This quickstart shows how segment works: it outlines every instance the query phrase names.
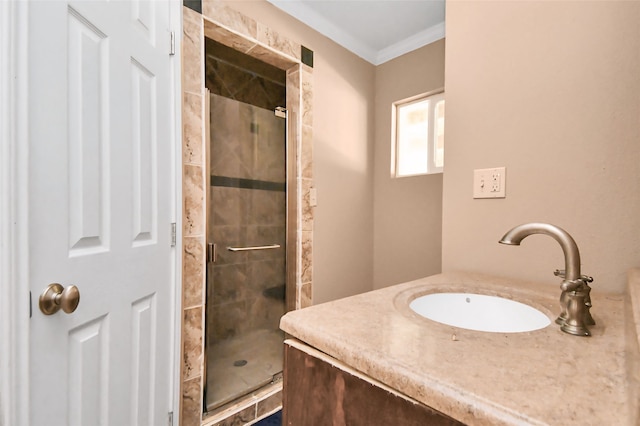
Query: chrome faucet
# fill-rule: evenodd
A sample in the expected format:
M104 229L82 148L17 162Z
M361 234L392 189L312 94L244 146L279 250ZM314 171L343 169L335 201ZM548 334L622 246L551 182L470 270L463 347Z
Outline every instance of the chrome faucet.
M580 256L576 242L566 231L554 225L543 223L527 223L515 227L507 232L498 243L510 245L519 245L523 239L532 234L543 234L551 236L559 243L563 251L565 259L565 270L555 270L554 275L561 277L563 280L560 286L562 291L560 299L561 312L555 322L561 326L561 330L567 333L579 336L590 336L591 334L587 327L589 325L596 325L590 313L591 304L590 293L591 289L588 284L594 279L580 273Z

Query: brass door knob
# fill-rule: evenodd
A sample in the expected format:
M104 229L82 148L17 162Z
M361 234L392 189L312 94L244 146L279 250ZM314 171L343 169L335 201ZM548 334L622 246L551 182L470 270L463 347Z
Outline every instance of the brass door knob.
M39 298L39 306L41 311L46 315L52 315L62 308L65 313L69 314L75 311L80 301L80 294L78 289L75 285L70 285L65 288L60 284L56 283L53 283L48 285Z

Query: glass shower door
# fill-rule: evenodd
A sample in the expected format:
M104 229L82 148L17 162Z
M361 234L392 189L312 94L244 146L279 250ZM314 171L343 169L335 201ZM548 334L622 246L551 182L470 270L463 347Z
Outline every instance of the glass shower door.
M207 371L206 404L208 411L248 394L270 382L282 372L284 335L279 329L279 321L285 310L286 250L286 173L285 120L278 117L271 111L216 95L211 95L210 186L208 216L208 244L215 244L215 262L209 262L207 272L206 343Z

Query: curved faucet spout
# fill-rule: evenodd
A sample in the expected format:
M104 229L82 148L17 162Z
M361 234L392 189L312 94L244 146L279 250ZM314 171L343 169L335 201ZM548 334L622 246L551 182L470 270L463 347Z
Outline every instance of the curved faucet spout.
M565 230L554 225L543 223L527 223L515 227L507 232L498 243L512 245L520 245L521 241L528 236L534 234L543 234L548 235L555 239L560 245L563 251L565 259L565 279L569 281L573 281L581 278L579 250L575 241Z
M561 312L555 322L561 326L561 330L570 334L581 336L587 336L591 335L586 325L594 325L595 323L589 311L591 307L590 288L587 283L594 280L590 277L581 275L580 268L580 257L577 245L573 238L564 230L554 225L543 223L527 223L515 227L507 232L498 243L513 245L519 245L523 239L532 234L546 234L555 239L560 245L563 251L565 259L565 273L557 270L555 274L564 278L560 286L562 293L560 298Z

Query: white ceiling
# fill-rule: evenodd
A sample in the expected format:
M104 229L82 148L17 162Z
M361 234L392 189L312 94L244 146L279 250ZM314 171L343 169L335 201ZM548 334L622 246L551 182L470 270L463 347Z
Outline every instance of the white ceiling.
M442 38L445 36L445 0L266 0L285 12L306 24L374 65L380 64Z

